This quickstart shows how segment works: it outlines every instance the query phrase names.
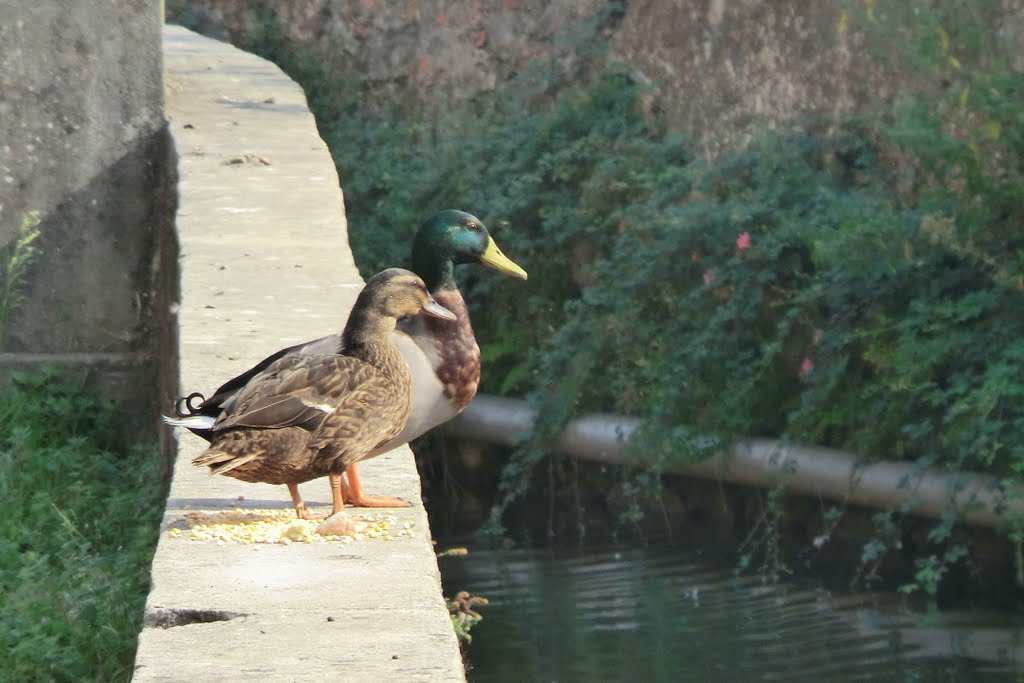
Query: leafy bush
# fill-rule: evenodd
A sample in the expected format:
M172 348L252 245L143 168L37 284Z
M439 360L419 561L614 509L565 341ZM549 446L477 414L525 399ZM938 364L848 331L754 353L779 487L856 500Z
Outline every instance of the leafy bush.
M81 389L52 372L17 378L12 389L0 396L0 501L9 512L0 522L0 647L5 653L5 676L12 680L129 680L149 582L149 566L156 543L164 491L160 457L155 452L124 447L118 416L108 404L87 397Z
M345 187L354 221L353 242L366 272L403 259L407 241L395 238L393 224L410 231L415 219L447 204L481 208L504 248L532 272L528 295L472 275L468 288L487 365L484 390L517 393L534 390L556 424L578 411L607 410L646 416L661 428L684 425L729 437L754 434L787 435L877 456L922 458L1006 472L1024 457L1012 437L1022 425L1015 398L1024 387L1012 371L1022 354L1020 259L1013 233L1020 205L1009 201L982 211L988 191L1000 195L1022 187L998 178L966 199L925 180L916 183L913 202L900 196L898 180L884 158L904 139L901 128L885 131L864 122L831 139L768 132L747 149L707 163L693 161L683 139L667 135L637 112L638 85L614 71L567 92L549 109L529 116L497 115L477 127L451 125L460 141L390 134L401 150L388 157L379 126L365 120L327 133L339 155L373 148L373 157L339 158L340 169L375 167L374 188L364 188L357 173ZM374 130L373 142L351 144L355 128Z
M466 286L486 364L484 391L531 396L543 416L538 432L509 465L503 486L508 497L522 492L547 439L573 416L589 411L611 411L648 418L638 450L655 470L663 459L699 457L703 448L746 435L767 435L837 447L867 456L989 472L1019 480L1024 464L1024 383L1018 370L1024 357L1024 286L1020 228L1024 203L1021 77L997 51L980 51L983 21L958 15L955 36L943 29L943 8L892 18L877 2L867 22L898 58L903 43L918 51L895 66L921 85L875 117L847 121L835 136L814 136L815 122L759 134L748 147L706 163L695 158L685 140L641 113L642 88L623 69L594 68L589 79L563 86L549 104L541 95L553 91L544 77L526 76L508 92L457 112L435 130L394 115L382 121L351 111L324 129L345 181L354 248L366 272L403 260L408 233L421 217L450 204L481 212L505 250L531 271L528 293L471 272ZM962 547L923 558L921 583L935 593L934 565L958 561Z

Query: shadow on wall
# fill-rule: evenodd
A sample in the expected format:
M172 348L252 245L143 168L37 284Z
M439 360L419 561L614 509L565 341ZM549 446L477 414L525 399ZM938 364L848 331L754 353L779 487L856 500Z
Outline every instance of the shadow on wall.
M91 390L126 407L126 434L150 441L158 438L164 454L173 454L172 436L160 425L159 414L175 398L177 386L177 324L172 310L179 298L177 262L178 249L174 226L176 203L176 156L167 126L139 139L130 151L40 218L39 235L32 243L35 253L25 268L16 306L0 323L0 387L15 373L50 364L70 373L81 373Z

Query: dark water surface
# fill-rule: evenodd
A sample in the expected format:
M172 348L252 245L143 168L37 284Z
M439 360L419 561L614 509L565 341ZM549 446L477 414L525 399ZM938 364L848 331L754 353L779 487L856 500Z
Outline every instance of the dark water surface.
M542 551L471 550L468 556L441 559L446 596L463 589L491 600L480 610L485 619L472 630L473 642L468 648L469 680L474 683L625 681L630 683L708 681L1024 681L1024 629L1020 618L1010 613L972 611L939 613L928 618L905 610L896 596L835 597L808 582L765 584L755 577L734 577L730 568L716 567L688 550L643 549L579 554Z

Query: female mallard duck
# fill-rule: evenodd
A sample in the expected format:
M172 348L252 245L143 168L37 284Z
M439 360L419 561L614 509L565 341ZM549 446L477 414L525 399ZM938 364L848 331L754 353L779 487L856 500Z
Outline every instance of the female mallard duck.
M457 315L455 321L428 319L421 316L400 321L393 339L410 367L412 379L412 405L406 425L399 434L368 453L366 457L378 455L409 442L460 413L475 395L480 379L480 351L475 338L466 305L454 279L454 265L468 263L482 263L508 275L526 280L527 272L503 255L480 220L462 211L448 210L435 215L420 226L414 239L412 254L412 270L421 277L436 300ZM224 384L209 398L194 406L192 401L203 398L199 393L178 400L177 413L181 419L175 422L208 440L212 437L211 426L224 407L230 405L234 396L256 375L281 358L293 354L329 354L339 346L338 335L327 337L281 350ZM354 463L347 468L349 487L338 477L331 477L332 497L336 506L342 497L353 505L365 507L395 507L408 505L397 498L364 494Z
M299 518L308 516L296 485L329 474L341 474L348 466L369 454L377 445L395 438L405 425L411 403L411 377L409 367L391 338L398 319L423 313L453 322L456 315L433 300L422 279L407 270L392 268L375 275L360 292L334 353L323 355L287 354L254 376L234 395L211 426L211 444L192 464L245 481L287 485ZM344 501L336 501L336 513Z

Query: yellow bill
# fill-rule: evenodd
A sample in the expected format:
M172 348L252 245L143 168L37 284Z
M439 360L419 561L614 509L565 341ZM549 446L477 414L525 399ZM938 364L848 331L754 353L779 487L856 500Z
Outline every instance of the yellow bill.
M504 255L498 247L493 239L489 237L488 244L481 258L481 262L505 274L526 280L528 277L526 271Z

